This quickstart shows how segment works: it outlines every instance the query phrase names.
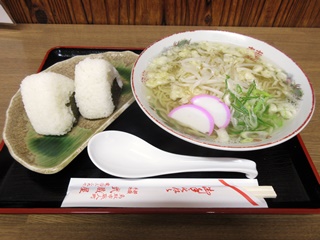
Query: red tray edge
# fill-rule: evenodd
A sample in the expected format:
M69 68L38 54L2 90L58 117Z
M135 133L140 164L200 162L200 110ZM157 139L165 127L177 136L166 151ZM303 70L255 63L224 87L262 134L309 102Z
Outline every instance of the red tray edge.
M286 214L290 215L297 214L301 215L306 214L320 214L320 208L294 208L290 209L282 208L255 208L257 209L249 208L87 208L83 207L79 208L75 207L76 208L0 208L0 214L243 214L241 215L250 214Z

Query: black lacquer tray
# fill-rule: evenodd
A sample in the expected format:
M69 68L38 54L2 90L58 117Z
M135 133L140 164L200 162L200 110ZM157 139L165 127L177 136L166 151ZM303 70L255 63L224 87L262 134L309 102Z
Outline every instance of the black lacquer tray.
M269 208L265 209L188 209L112 208L59 208L66 194L70 178L114 178L95 167L89 158L86 149L81 153L65 168L56 174L48 175L41 174L28 170L13 159L2 141L0 148L0 213L177 213L257 213L279 213L288 214L311 213L320 213L320 191L319 176L299 135L286 142L274 147L262 150L241 152L232 152L209 149L194 145L174 137L157 126L141 111L135 102L106 129L111 130L119 130L131 133L140 137L159 148L174 153L198 156L227 157L237 157L250 159L256 162L259 174L257 178L260 185L272 185L277 194L277 199L266 199ZM130 50L139 54L141 49L98 48L76 47L57 47L49 50L40 66L39 71L46 69L55 63L77 55L83 55L108 51L119 51ZM210 172L198 173L184 173L161 176L161 178L246 178L241 173L228 173Z

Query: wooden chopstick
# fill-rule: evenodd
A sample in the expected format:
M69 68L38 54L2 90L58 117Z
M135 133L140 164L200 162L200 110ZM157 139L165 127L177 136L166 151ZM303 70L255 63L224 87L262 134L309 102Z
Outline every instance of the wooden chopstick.
M245 189L248 193L252 194L257 197L262 198L276 198L277 196L277 195L272 186L246 186L241 188Z

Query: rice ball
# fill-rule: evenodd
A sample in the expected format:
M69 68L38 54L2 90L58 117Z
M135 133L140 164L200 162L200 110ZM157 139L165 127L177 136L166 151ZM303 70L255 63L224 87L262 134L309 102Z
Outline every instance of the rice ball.
M119 74L115 68L107 61L103 59L96 59L86 58L78 63L75 68L75 99L81 115L87 119L98 119L107 117L112 114L115 108L116 104L115 105L116 100L120 95L122 84Z
M22 99L26 113L34 130L39 134L46 135L63 135L71 130L76 120L72 106L72 99L74 102L74 81L66 76L52 72L40 72L40 73L29 75L22 80L20 87Z

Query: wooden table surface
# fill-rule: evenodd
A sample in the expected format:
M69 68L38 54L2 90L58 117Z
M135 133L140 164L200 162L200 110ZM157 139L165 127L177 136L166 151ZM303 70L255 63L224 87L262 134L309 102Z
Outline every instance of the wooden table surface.
M271 214L269 215L229 214L222 215L210 214L70 214L1 214L0 219L0 239L64 239L68 238L77 239L155 239L159 238L170 239L295 239L320 239L320 214L290 215ZM316 99L320 99L320 44L320 28L266 28L204 27L158 26L73 25L31 25L0 26L0 81L1 85L0 98L0 122L1 136L5 118L5 113L11 98L18 89L21 81L25 76L36 72L44 56L49 49L56 46L121 47L133 47L142 48L163 37L176 32L194 29L215 29L231 31L251 36L264 41L274 46L288 55L302 68L309 78L315 91ZM302 138L318 172L320 172L320 121L320 110L316 108L313 118L301 134Z

